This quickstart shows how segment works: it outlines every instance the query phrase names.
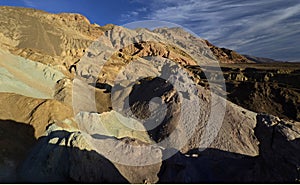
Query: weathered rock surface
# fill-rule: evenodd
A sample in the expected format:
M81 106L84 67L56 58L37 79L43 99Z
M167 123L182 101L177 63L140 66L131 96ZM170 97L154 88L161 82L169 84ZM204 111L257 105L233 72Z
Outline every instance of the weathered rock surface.
M163 183L177 182L184 183L206 183L210 182L217 183L224 183L240 182L244 183L273 182L289 183L298 181L300 173L299 167L300 161L299 153L300 148L299 141L300 141L299 122L285 122L274 116L258 114L257 117L257 125L255 129L255 135L259 141L259 155L253 157L236 153L227 152L222 150L209 148L202 152L195 150L189 151L187 156L179 153L164 162L162 168L160 175L160 182Z
M49 123L57 122L63 124L67 127L72 127L76 126L72 109L68 106L60 102L55 100L45 99L37 99L11 93L1 93L0 99L0 103L5 106L0 107L0 120L13 120L22 123L31 125L34 129L34 134L36 138L40 137L45 131L46 127Z
M0 38L0 47L8 49L12 53L47 65L50 64L58 68L67 73L67 72L71 65L83 56L86 48L103 33L102 29L98 25L92 24L83 16L79 14L51 14L43 11L27 8L10 7L2 6L0 9L1 13L0 18L0 31L1 29Z
M300 90L300 65L297 63L274 63L270 64L221 64L222 73L220 74L218 69L213 66L209 66L202 68L195 66L188 66L187 68L195 75L195 79L200 79L198 83L202 86L209 86L207 79L212 77L215 78L224 77L225 80L227 96L228 100L238 105L255 112L262 112L277 116L281 118L291 119L299 121L300 99L299 88Z
M20 173L23 180L31 182L95 182L118 183L122 182L141 183L152 183L156 182L167 183L187 183L212 182L216 183L225 182L295 182L299 177L299 168L300 160L299 155L300 122L285 122L273 116L257 114L257 125L255 129L255 135L259 141L259 154L255 156L244 155L218 149L208 148L204 151L200 151L196 149L188 151L186 154L178 153L159 164L139 167L121 165L113 161L110 161L100 153L95 152L94 146L87 143L88 137L79 132L63 129L53 125L49 127L46 136L39 139L36 147L32 150L31 154L22 167ZM131 146L142 145L144 143L137 140L126 138L119 140L115 138L102 136L98 135L98 142L102 143L102 147L115 148L119 151L124 151L123 145L129 144L127 152L131 151L129 156L136 158L141 154ZM154 148L152 150L156 150L161 158L171 149Z
M57 81L55 88L54 99L59 101L73 108L74 115L81 111L86 111L102 113L111 110L111 96L109 92L105 89L101 89L85 83L81 81L76 79L72 80L67 78Z
M209 64L215 64L216 57L207 45L204 39L202 39L186 31L181 28L158 28L153 30L153 32L158 34L162 36L166 39L170 41L180 48L183 48L185 52L189 55L195 60L198 65Z
M34 145L39 137L44 134L45 130L50 123L55 123L65 128L77 127L77 126L73 117L73 112L71 108L60 102L53 100L38 99L10 93L0 93L0 104L5 106L0 106L0 180L2 182L17 182L16 172L18 165L24 161L29 151Z
M158 181L157 175L160 169L161 163L144 166L128 166L120 164L114 161L110 161L98 152L98 154L86 141L89 136L85 136L78 131L65 130L54 125L51 125L48 129L46 136L40 138L37 144L21 168L20 173L21 181L30 182L82 182L89 183L93 182L102 183L123 183L127 182L132 183L154 183ZM143 151L133 148L132 145L145 145L145 143L133 139L125 138L119 140L113 137L108 137L103 135L101 139L98 138L98 142L102 143L102 146L108 149L115 148L119 151L124 151L124 154L120 153L119 155L126 155L133 159L141 155ZM152 157L161 158L161 152L159 148L152 148L156 155ZM115 156L119 154L111 154Z
M269 115L262 114L258 114L257 119L258 123L255 129L255 133L260 142L259 154L255 170L257 174L257 181L266 182L292 182L299 181L300 177L300 168L299 170L300 162L300 122L289 121L285 121L281 120L277 117ZM259 167L257 170L257 165Z
M208 63L218 63L211 54L209 48L198 38L199 42L194 42L191 46L189 40L180 44L177 43L178 40L185 40L185 37L181 35L175 38L168 38L158 32L152 32L145 29L131 30L118 26L114 26L111 30L110 29L88 48L86 54L81 58L81 62L77 63L77 77L85 78L90 83L98 83L112 85L119 72L130 62L138 60L142 57L154 56L169 59L183 66L188 65L198 65ZM176 35L176 31L174 34L171 29L172 35ZM194 36L192 41L197 40ZM202 55L203 52L207 55ZM188 36L192 37L189 33Z
M271 70L246 68L241 64L225 67L218 71L218 61L226 63L249 63L246 58L230 50L213 46L204 40L196 37L179 28L159 28L152 31L145 29L130 30L119 26L109 25L102 27L90 23L85 17L78 14L50 14L39 10L8 7L0 7L0 55L0 103L5 106L0 107L0 182L7 182L82 182L112 183L201 182L294 182L299 180L299 122L285 121L278 118L249 111L224 99L224 76L230 100L256 112L266 112L277 115L281 114L293 119L299 120L298 71L290 67ZM160 118L152 123L158 123L151 130L151 118ZM11 54L15 54L31 60L26 60ZM17 166L20 170L17 177ZM160 143L168 138L168 142ZM199 65L204 68L199 71Z
M83 132L88 133L93 136L94 135L103 135L107 136L114 137L121 139L126 137L139 140L145 143L152 143L153 141L151 140L144 127L140 122L132 118L126 118L121 114L117 112L112 110L112 111L99 114L97 113L81 112L75 116L78 123L79 127Z
M226 48L220 48L215 46L208 41L207 40L205 41L207 45L210 49L215 57L222 63L254 63L254 61L250 60L246 57L242 55L241 55L234 51Z
M114 58L110 62L110 56L116 48L131 42L131 39L138 39L142 37L158 40L158 36L154 37L151 33L143 34L138 31L132 31L118 27L107 32L103 39L96 43L94 47L89 48L90 55L85 56L79 64L78 76L88 81L96 79L97 81L111 86L112 100L112 106L114 110L126 116L133 116L128 113L135 112L137 117L143 119L147 118L150 100L155 97L163 99L163 101L153 102L152 107L160 107L161 103L167 103L167 110L165 120L161 120L161 125L153 130L149 131L152 139L158 142L169 136L172 131L174 134L169 143L184 143L183 152L200 147L204 136L206 127L212 129L213 133L206 132L208 138L218 137L213 141L209 141L209 146L223 149L227 151L246 154L254 156L258 154L257 142L253 134L252 130L255 126L255 113L246 110L233 105L218 96L214 95L215 101L212 105L212 98L209 90L197 85L192 81L188 72L183 68L181 74L179 72L180 65L177 64L164 57L141 58L137 61L130 61L126 63ZM165 87L157 81L152 81L155 79L164 78L168 79L170 83L178 83L181 89L176 91L180 95L180 99L174 96L176 92L167 88L163 92L159 93L162 89L156 91L154 86ZM196 116L192 116L185 120L179 119L184 115L189 116L193 111L200 112ZM156 119L162 114L162 110L155 112L156 109L152 109ZM186 111L180 110L183 100L185 101ZM187 135L193 135L188 142L183 140ZM93 68L100 68L103 63L100 74ZM150 81L144 83L141 79L150 78ZM210 112L211 106L217 106L214 111ZM224 121L218 119L218 116L223 118L223 113L225 114ZM118 34L124 35L120 42ZM137 91L141 88L133 98L134 89ZM99 50L99 46L106 48L106 50ZM196 48L196 46L185 46L188 48ZM146 83L149 87L141 87ZM208 62L214 59L206 58ZM202 110L195 110L197 106ZM198 120L193 123L192 118ZM144 121L146 129L148 123ZM144 92L150 92L149 96ZM214 135L220 130L220 134ZM164 142L165 146L171 146ZM89 73L90 76L84 75ZM142 96L135 96L138 94ZM126 105L127 100L129 104ZM120 66L126 67L125 69Z
M13 55L6 51L0 49L0 85L0 92L6 92L19 94L35 98L39 98L48 99L53 97L54 93L54 87L57 81L65 77L61 72L54 69L49 66L31 61L18 56Z

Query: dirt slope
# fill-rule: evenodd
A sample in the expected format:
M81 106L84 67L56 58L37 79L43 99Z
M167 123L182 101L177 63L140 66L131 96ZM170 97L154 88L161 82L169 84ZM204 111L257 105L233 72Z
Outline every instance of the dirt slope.
M68 70L70 66L82 56L88 46L103 33L101 27L95 24L91 24L85 17L79 14L52 14L42 11L28 8L6 7L1 6L0 9L1 13L0 18L0 46L9 50L13 53L32 60L40 62L45 64L58 65L58 67Z

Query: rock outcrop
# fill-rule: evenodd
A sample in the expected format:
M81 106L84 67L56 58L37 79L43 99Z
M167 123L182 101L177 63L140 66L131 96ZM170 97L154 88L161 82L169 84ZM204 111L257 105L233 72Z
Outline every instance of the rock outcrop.
M21 182L65 182L106 183L156 183L158 179L157 175L160 169L161 163L154 164L146 166L128 166L120 164L114 161L110 161L98 152L87 143L88 136L85 136L78 131L65 130L52 124L48 129L47 134L39 139L37 144L21 168L20 173ZM135 148L131 145L144 145L146 144L135 139L125 138L119 140L113 137L102 136L98 141L102 143L101 146L107 149L114 148L120 152L124 152L126 153L110 154L113 155L125 155L133 160L144 152L142 149ZM151 150L153 158L161 159L161 150L157 147L153 147Z
M246 58L233 51L215 46L179 28L158 28L152 31L144 28L133 30L113 25L100 26L89 22L84 16L77 14L50 14L39 10L10 7L0 7L0 104L0 161L0 182L31 182L118 183L151 183L248 182L292 182L299 181L299 152L300 122L282 120L282 115L299 121L299 84L297 80L299 70L290 67L277 69L264 66L256 67ZM280 115L279 119L269 114ZM226 101L226 94L232 102ZM268 114L259 114L255 112L267 112Z
M38 140L38 143L32 151L30 156L23 165L20 172L21 177L27 182L91 182L120 183L124 182L137 183L152 183L156 182L167 183L187 183L212 182L216 183L225 182L294 182L298 179L300 174L299 168L300 160L299 155L300 122L285 122L276 117L267 115L257 114L257 124L255 128L255 135L259 141L259 154L256 156L243 155L218 149L208 148L204 151L200 151L196 149L191 150L184 154L179 152L159 164L138 167L121 165L115 162L110 161L102 155L94 151L96 149L86 142L88 137L77 131L66 130L53 125L49 127L46 135ZM139 158L138 155L141 155L137 150L131 149L132 145L144 145L143 142L133 139L124 138L119 140L115 138L102 136L97 136L103 147L110 145L117 147L119 151L123 151L122 146L128 144L128 148L129 156ZM163 158L163 155L168 153L170 149L165 149L158 147L153 149L159 158ZM116 141L118 144L114 146Z
M53 98L54 94L54 88L58 80L65 78L65 76L59 71L49 66L42 64L17 56L13 55L6 51L0 49L0 75L1 83L0 92L14 93L19 94L30 97L44 99L48 99Z
M207 45L213 53L214 56L222 63L255 63L254 61L250 60L246 57L242 55L241 55L234 51L226 48L220 48L216 46L215 46L208 41L207 40L205 41Z
M27 124L33 126L34 130L34 134L35 138L40 137L44 133L47 126L51 123L56 123L60 125L60 126L65 125L66 128L71 127L77 127L75 122L73 113L72 108L60 102L55 100L39 99L33 98L11 93L1 93L0 99L0 103L6 106L0 107L0 120L13 120L17 122Z
M229 183L238 182L249 183L274 182L286 183L298 181L300 176L299 163L300 165L299 148L300 135L299 128L299 122L285 122L276 117L268 115L258 114L257 117L257 124L255 128L255 135L259 141L259 155L253 157L236 153L227 152L222 150L214 149L209 148L202 152L195 150L190 151L185 155L179 153L164 162L162 168L160 175L160 182L163 183L177 182L184 183L209 183Z
M300 65L296 63L273 63L272 65L266 64L222 64L221 67L222 73L219 73L219 70L209 66L201 68L196 66L189 66L187 67L195 76L201 86L209 86L207 78L217 78L224 77L226 86L227 98L232 102L240 106L255 112L262 112L284 118L299 121L300 112L300 96L299 92L300 88L299 82L300 78Z
M0 93L0 103L1 105L0 110L0 182L15 182L19 179L16 175L17 167L24 161L29 152L36 142L37 138L43 135L48 125L54 123L64 128L70 128L77 127L74 118L72 109L64 104L55 100L39 99L33 98L11 93Z

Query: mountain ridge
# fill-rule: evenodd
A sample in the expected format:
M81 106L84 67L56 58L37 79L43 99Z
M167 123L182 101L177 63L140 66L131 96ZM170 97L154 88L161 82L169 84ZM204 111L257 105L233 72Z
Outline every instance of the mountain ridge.
M91 24L87 18L81 15L64 13L52 14L43 11L10 7L0 7L0 61L0 115L0 157L0 182L57 182L122 183L219 182L284 182L297 181L300 173L299 143L300 133L299 103L297 79L300 77L298 68L292 68L288 65L279 69L274 66L255 64L244 56L225 48L220 48L179 28L137 29L133 30L115 25L100 26L96 24ZM294 120L283 119L261 112L272 108L271 112ZM29 91L24 91L26 86L30 86ZM12 137L17 133L19 137ZM38 91L46 93L42 95Z
M44 50L48 56L48 59L42 56L30 56L36 53L40 53L39 50L44 47L38 46L37 48L32 44L41 44L42 40L40 41L33 39L33 43L29 43L25 41L20 41L4 36L2 39L2 45L9 45L13 46L10 50L14 53L18 55L42 62L43 62L43 57L46 60L52 60L51 64L52 63L57 64L61 57L70 57L70 64L64 64L70 66L83 55L84 51L92 41L94 41L100 37L103 32L113 28L115 26L111 25L100 26L96 24L91 24L89 20L84 16L80 14L76 13L59 13L55 14L49 13L45 11L29 8L19 8L6 6L2 6L1 9L3 19L7 16L6 18L12 18L8 12L19 11L20 10L24 11L23 21L26 21L26 17L30 18L30 17L34 18L38 14L42 14L41 18L45 20L46 22L41 24L46 24L47 21L52 21L52 24L65 27L65 26L69 27L72 33L77 32L84 37L78 38L84 40L80 42L86 42L86 44L76 44L76 39L71 37L69 41L68 34L59 36L62 37L67 40L60 41L61 38L56 38L51 34L47 30L46 37L51 37L51 41L52 40L61 44L58 45L54 43L53 47L50 45ZM215 57L223 63L248 63L253 61L245 59L244 56L237 53L231 50L219 48L206 41L208 47L210 47ZM67 50L63 48L54 50L51 48L59 48L64 45L69 43L67 42L75 42L71 46L74 50ZM52 32L56 34L60 34L55 28ZM30 24L34 27L36 25L31 22L27 22ZM152 31L157 33L158 28ZM7 40L7 42L3 44L3 40ZM6 22L2 20L0 20L3 24ZM5 29L6 28L2 28L2 34ZM40 29L44 29L42 25ZM22 31L18 34L22 35ZM32 15L27 13L32 12ZM188 33L183 31L182 33ZM38 36L40 34L34 34ZM68 45L64 46L68 48ZM31 50L37 50L33 52ZM40 31L44 32L43 30Z

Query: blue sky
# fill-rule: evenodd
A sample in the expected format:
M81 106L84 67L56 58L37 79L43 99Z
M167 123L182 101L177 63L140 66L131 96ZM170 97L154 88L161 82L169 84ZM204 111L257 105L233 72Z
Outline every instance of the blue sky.
M106 1L94 0L0 0L0 5L5 5L31 7L54 13L63 12L73 12L80 13L88 17L91 22L103 25L110 23L121 25L135 21L144 20L156 20L167 21L178 24L189 29L201 37L208 40L214 44L221 47L225 47L236 50L241 53L287 61L300 61L300 0L150 0L146 1L138 0L110 0Z

